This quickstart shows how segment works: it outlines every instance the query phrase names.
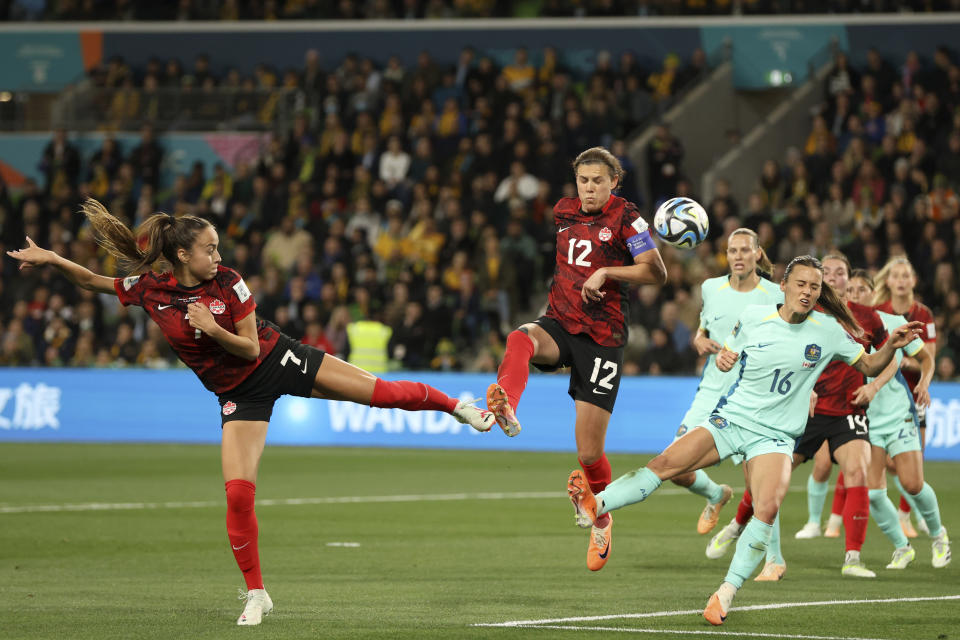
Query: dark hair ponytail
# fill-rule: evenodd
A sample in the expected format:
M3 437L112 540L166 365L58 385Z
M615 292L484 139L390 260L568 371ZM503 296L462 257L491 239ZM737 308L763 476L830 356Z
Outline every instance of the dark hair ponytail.
M818 302L825 312L833 316L852 336L860 338L863 334L863 329L839 295L827 282L822 282L820 295ZM787 266L782 279L786 283L795 266L805 266L817 269L822 275L823 267L819 260L809 255L795 257Z
M193 216L176 217L166 214L158 213L151 216L142 223L135 233L120 220L114 216L97 200L89 198L81 206L81 210L90 222L98 244L119 261L122 270L127 273L139 273L162 258L172 266L178 263L177 253L179 249L190 249L198 233L210 225L206 220Z

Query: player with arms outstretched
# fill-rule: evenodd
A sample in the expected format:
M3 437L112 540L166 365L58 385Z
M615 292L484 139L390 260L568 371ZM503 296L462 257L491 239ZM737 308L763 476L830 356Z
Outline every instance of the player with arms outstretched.
M274 402L282 395L344 400L377 407L443 411L481 431L488 431L496 421L492 414L452 398L425 384L405 381L386 381L310 346L298 342L281 333L276 326L255 317L255 300L238 272L221 265L218 234L209 221L193 216L152 215L134 233L95 200L87 200L82 208L97 235L98 242L134 274L120 279L99 275L27 239L28 247L6 253L21 262L20 269L50 264L81 288L117 296L124 305L140 305L160 328L166 340L181 359L219 399L222 429L222 466L227 502L226 522L229 541L247 587L245 607L237 625L257 625L274 606L264 587L258 553L258 525L254 510L255 482ZM156 263L169 267L160 274L148 269Z
M741 312L749 305L781 302L783 297L779 287L761 274L771 274L772 265L761 247L756 232L746 228L738 228L728 236L726 253L730 274L704 280L701 286L702 307L699 326L693 343L699 354L707 356L694 400L682 420L676 435L679 439L693 427L702 424L708 419L719 400L735 380L735 376L729 372L723 372L715 366L715 356L722 348L721 342L732 330ZM728 502L732 495L732 489L726 485L719 485L710 479L704 469L671 478L672 482L708 499L697 524L698 533L707 534L716 526L721 508ZM708 546L707 556L712 552Z
M611 468L604 452L605 433L617 396L627 335L625 284L664 284L667 275L663 261L650 236L648 226L635 205L613 194L624 176L619 160L603 147L595 147L582 152L573 163L578 198L562 198L554 207L557 252L554 279L544 316L510 333L496 383L489 385L486 403L507 435L516 435L521 428L515 412L527 382L530 363L546 372L567 366L571 367L569 393L576 405L575 434L578 458L592 488L600 492L611 479ZM612 519L606 516L597 522L591 533L587 556L588 569L600 570L610 555Z
M789 485L795 443L805 430L810 394L821 372L834 360L842 360L865 375L877 376L890 362L896 348L902 347L915 337L918 323L899 326L879 350L869 355L846 331L861 332L852 314L829 285L823 282L821 262L810 256L801 256L789 262L780 285L785 297L783 305L762 305L747 307L715 360L719 369L726 371L738 366L736 380L708 420L672 444L645 467L617 479L596 496L579 468L569 475L567 486L579 526L588 526L608 512L647 499L666 479L715 464L736 454L745 459L755 513L740 536L726 578L709 601L703 616L713 625L723 624L737 591L763 558L777 513ZM814 311L818 303L826 312Z

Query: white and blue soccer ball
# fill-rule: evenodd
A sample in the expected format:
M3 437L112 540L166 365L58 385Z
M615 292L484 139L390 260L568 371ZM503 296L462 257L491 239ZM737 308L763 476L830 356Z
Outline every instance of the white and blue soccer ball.
M678 248L691 249L697 246L706 239L709 229L709 220L706 211L698 202L686 197L675 197L665 201L656 211L653 226L658 235L667 243Z

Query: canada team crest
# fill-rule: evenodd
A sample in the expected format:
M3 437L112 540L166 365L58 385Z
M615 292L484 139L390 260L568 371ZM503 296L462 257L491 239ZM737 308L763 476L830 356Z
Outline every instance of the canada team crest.
M214 299L209 305L210 312L214 314L219 315L224 313L226 309L224 302L218 299Z
M222 408L222 412L224 416L228 416L232 414L236 411L237 407L235 403L231 401L227 401Z
M612 237L612 231L607 227L603 227L599 232L598 236L600 241L605 242L609 241Z
M805 347L804 357L807 361L815 363L821 358L822 352L821 347L816 344L810 344Z

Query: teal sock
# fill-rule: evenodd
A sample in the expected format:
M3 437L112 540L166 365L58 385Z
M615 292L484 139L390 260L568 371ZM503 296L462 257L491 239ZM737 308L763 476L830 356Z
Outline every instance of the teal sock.
M605 490L597 494L597 498L602 501L602 505L598 511L598 516L628 505L643 501L661 485L661 480L651 471L646 468L641 469L627 473L608 485Z
M710 503L715 504L721 501L723 494L723 490L721 486L713 481L702 469L695 472L695 478L694 483L687 489L691 492L707 499Z
M921 491L913 497L919 513L925 521L930 532L931 537L937 537L941 532L942 527L937 497L935 492L931 486L925 482Z
M894 482L898 490L905 499L910 506L912 510L916 510L918 508L915 499L915 497L907 492L902 485L898 477L894 475Z
M727 573L725 580L737 588L741 588L744 582L753 572L764 557L772 530L772 526L753 517L747 524L736 545L736 550Z
M766 562L772 562L781 565L785 565L785 560L782 555L780 543L780 530L779 511L771 527L771 531L766 553Z
M886 489L873 489L869 491L870 511L880 529L896 548L906 547L909 543L900 525L897 510L889 498Z
M808 477L807 486L808 518L808 523L816 523L819 527L821 520L822 512L828 490L828 482L816 482L812 474Z

